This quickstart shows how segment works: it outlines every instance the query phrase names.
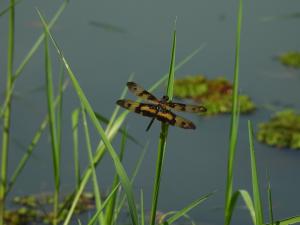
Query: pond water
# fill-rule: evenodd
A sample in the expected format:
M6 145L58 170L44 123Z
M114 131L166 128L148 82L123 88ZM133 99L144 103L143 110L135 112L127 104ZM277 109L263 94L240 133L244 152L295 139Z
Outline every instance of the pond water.
M210 78L223 75L232 81L234 65L237 7L239 1L190 1L170 0L158 2L132 0L128 1L70 1L70 2L54 29L53 32L71 67L95 110L109 117L125 85L130 74L134 73L134 80L145 87L149 87L168 71L169 65L174 20L177 16L177 47L176 58L177 62L205 43L206 47L182 68L176 72L176 78L189 74L204 74ZM265 22L263 18L294 13L300 10L300 1L256 0L251 2L245 1L241 42L240 69L240 92L249 95L259 108L255 113L242 116L240 120L239 135L235 165L234 189L243 188L251 192L250 158L248 143L247 120L251 120L256 130L259 122L266 121L273 112L264 106L276 102L299 109L300 105L299 97L300 71L285 68L273 57L288 50L299 50L299 19L284 19ZM230 116L197 117L193 115L185 116L194 121L197 127L194 131L170 127L158 209L163 212L181 209L199 196L217 189L216 195L188 214L199 224L215 225L223 223L224 197L230 122ZM45 84L43 50L42 47L32 59L17 82L15 100L13 104L12 139L9 168L11 172L24 152L24 148L29 142L47 110L45 92L39 91ZM300 152L289 150L278 150L255 142L255 146L261 190L267 219L267 181L266 170L270 174L272 189L275 219L280 219L300 214L298 169L300 164ZM39 8L49 20L62 1L39 1L27 0L21 2L16 8L16 67L42 31L35 7ZM139 174L134 185L137 196L141 188L144 192L146 209L150 211L150 204L160 126L157 121L149 132L144 132L149 120L134 114L129 114L126 120L129 133L144 143L149 142L149 147ZM18 181L11 195L34 193L53 190L52 166L49 135L43 135L42 139ZM79 103L73 88L69 86L64 99L62 174L62 192L73 191L74 180L70 113ZM110 186L114 172L111 160L107 155L98 169L100 181L104 189ZM0 70L1 74L5 74L5 57L7 42L7 15L0 18L0 49L2 53ZM130 173L143 149L128 141L124 164ZM231 224L251 224L250 215L240 201ZM84 169L88 161L82 138L81 163ZM59 64L56 53L52 51L54 71L59 72ZM94 147L99 140L92 127ZM114 143L115 148L119 148L120 136ZM163 95L163 88L154 93L159 96ZM1 75L2 91L4 79ZM130 93L128 98L135 99Z

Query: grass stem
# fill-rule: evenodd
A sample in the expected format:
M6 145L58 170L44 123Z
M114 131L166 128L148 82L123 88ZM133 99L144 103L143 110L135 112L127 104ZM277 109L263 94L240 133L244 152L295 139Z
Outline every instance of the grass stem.
M230 223L232 213L231 208L232 210L231 204L233 193L233 168L236 149L237 140L238 132L238 121L239 117L238 100L239 73L239 62L240 42L242 22L242 8L243 10L242 0L239 1L238 14L237 28L236 39L235 61L234 74L233 89L232 100L232 112L231 116L230 137L230 141L228 157L227 170L227 178L225 202L225 225L229 225Z
M11 117L11 98L10 98L4 111L4 118L2 136L2 149L1 160L0 195L0 225L4 225L4 219L5 203L7 183L7 164L8 160L9 142L10 137ZM5 93L7 97L11 91L12 87L13 73L14 51L15 42L14 44L15 35L15 0L10 0L9 19L8 41L7 64L7 74L6 89Z
M157 158L156 163L156 172L154 186L153 185L152 203L151 210L150 225L154 225L155 224L158 201L162 171L164 158L166 147L166 142L168 134L168 125L162 122L161 129L160 137L159 141ZM172 49L171 54L171 58L169 74L167 87L167 91L166 93L170 101L173 97L174 76L175 66L176 39L176 28L174 29L173 38Z

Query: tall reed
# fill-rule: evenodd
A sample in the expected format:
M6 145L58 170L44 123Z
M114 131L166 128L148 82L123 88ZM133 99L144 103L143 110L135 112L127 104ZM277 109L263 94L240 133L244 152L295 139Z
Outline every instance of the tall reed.
M59 140L59 133L60 133L59 129L61 126L57 123L54 103L53 92L53 80L52 69L51 58L48 45L48 37L49 36L45 35L45 63L46 85L46 93L48 106L49 122L52 150L52 156L55 186L53 206L53 224L56 225L58 220L59 193L60 185L60 158L61 152ZM61 103L61 97L60 100ZM46 30L45 33L46 35Z
M0 188L0 225L4 223L5 199L6 199L7 177L7 167L9 147L10 138L11 118L11 98L10 98L4 111L4 118L2 134L2 144L1 167L1 174L0 181L1 179ZM12 89L13 77L14 52L15 42L15 0L10 0L9 19L8 41L7 64L7 69L6 86L5 95L8 96Z
M232 102L231 127L230 125L230 140L228 157L227 170L227 179L225 199L225 225L229 225L230 223L232 213L231 208L233 193L233 170L237 139L238 137L238 122L239 118L238 111L239 113L238 98L239 74L239 63L240 45L241 33L242 23L243 1L239 0L238 15L237 25L236 38L235 60L234 73L233 87Z
M155 225L157 207L159 194L160 186L161 174L162 176L163 162L166 148L166 144L168 133L168 126L165 122L161 124L161 129L158 147L158 151L156 163L156 171L155 180L153 188L152 200L150 225ZM173 96L174 76L175 59L176 47L176 30L174 30L173 35L173 41L171 55L171 60L168 79L166 95L168 96L169 100L172 100Z

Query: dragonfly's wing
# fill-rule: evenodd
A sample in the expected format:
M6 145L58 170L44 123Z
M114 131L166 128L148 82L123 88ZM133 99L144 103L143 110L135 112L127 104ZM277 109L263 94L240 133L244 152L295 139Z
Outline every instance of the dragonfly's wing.
M177 126L186 129L196 129L196 127L193 122L190 121L186 119L175 114L168 110L164 110L163 112L159 111L157 114L156 118L160 121L167 123L171 125Z
M133 112L140 114L144 116L151 117L155 117L157 113L156 105L152 104L141 103L135 102L131 100L127 99L120 99L122 100L118 100L116 103L122 107L127 109Z
M118 105L131 111L148 117L153 117L162 122L166 123L186 129L195 129L196 127L192 122L186 119L175 114L168 110L158 111L156 107L156 105L152 104L141 103L135 102L131 100L125 99L121 99L116 102Z
M187 112L194 113L206 112L208 110L203 106L191 105L179 103L167 102L166 104L169 109L173 109L177 111Z
M130 91L138 97L143 98L141 99L146 100L155 103L159 104L159 100L153 95L149 92L145 90L145 89L134 82L127 82L127 86Z

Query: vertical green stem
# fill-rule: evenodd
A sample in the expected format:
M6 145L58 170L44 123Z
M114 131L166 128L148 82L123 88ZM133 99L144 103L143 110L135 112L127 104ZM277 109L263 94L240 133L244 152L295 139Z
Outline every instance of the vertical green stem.
M140 224L143 225L145 225L145 221L144 208L144 197L143 190L141 190L140 195L141 201L140 199L141 208L140 206L141 210L140 214L141 212L141 220Z
M162 123L162 131L161 131L159 144L158 153L156 164L156 172L155 181L153 189L152 201L151 214L151 218L150 225L154 225L155 223L157 207L159 191L160 187L160 183L162 171L163 162L165 153L166 145L166 139L168 132L168 125Z
M88 154L90 161L92 171L93 183L95 199L97 210L100 210L102 207L101 195L99 183L98 182L94 164L93 163L93 157L92 148L90 140L90 136L88 127L87 123L86 114L84 108L84 107L82 104L81 110L83 119L83 123L86 141L87 148ZM103 212L101 212L98 217L98 223L102 225L106 225L104 216Z
M45 69L46 77L47 97L48 107L49 121L49 125L51 137L52 153L53 162L54 176L55 187L53 205L53 214L54 214L52 223L55 225L57 224L57 220L59 200L60 178L60 170L59 172L60 164L60 152L58 140L59 140L58 135L59 134L58 129L60 126L57 125L56 120L55 110L53 98L53 88L52 71L51 58L49 50L48 41L48 37L49 36L45 35ZM60 101L61 103L61 98Z
M154 225L155 223L157 206L158 202L158 198L160 186L160 182L163 164L164 157L165 153L167 136L168 136L168 125L162 122L158 150L158 154L156 164L156 172L155 181L153 189L152 201L151 212L151 216L150 225ZM174 76L175 66L176 39L176 19L175 22L175 26L173 34L173 39L171 55L171 59L169 73L167 88L167 93L166 93L170 101L173 97Z
M7 181L7 167L8 155L9 145L11 114L11 99L10 97L6 109L4 113L4 121L2 137L2 146L1 169L0 200L0 225L4 223L5 200ZM10 3L11 6L9 12L9 24L8 39L7 72L6 95L9 95L10 91L12 87L13 71L14 47L14 42L15 12L14 4L15 4L14 0L11 0Z
M240 39L242 23L242 0L239 1L238 16L237 28L236 39L235 59L234 76L233 89L232 100L232 113L231 117L230 138L230 142L228 158L227 169L227 176L225 208L225 223L226 225L230 224L230 221L232 212L230 211L231 207L232 200L233 184L233 166L235 155L237 139L238 131L238 120L239 116L238 99L239 72L239 61L240 43Z
M116 192L108 203L106 211L106 225L112 225L113 223L113 217L115 214L116 202L118 194L117 192ZM122 136L121 145L121 149L119 155L120 161L122 162L125 150L126 143L127 137L127 132L125 128ZM115 174L111 190L112 189L114 189L119 183L119 179L118 174Z
M80 189L79 188L81 179L80 178L80 169L79 158L78 139L78 132L79 120L79 116L80 108L76 108L72 113L72 123L73 141L74 145L73 149L74 155L74 168L75 172L76 190Z

